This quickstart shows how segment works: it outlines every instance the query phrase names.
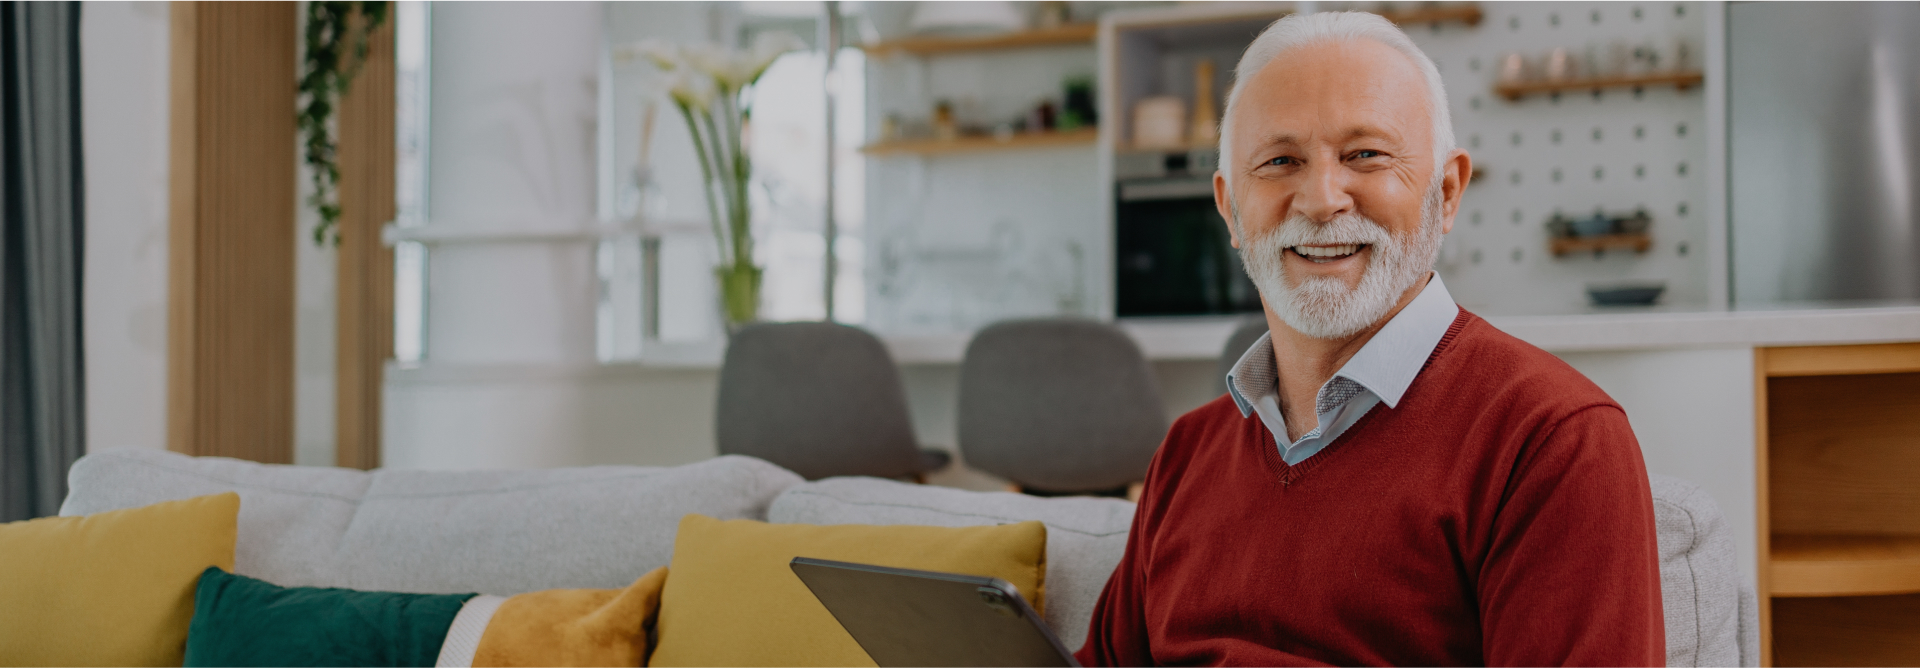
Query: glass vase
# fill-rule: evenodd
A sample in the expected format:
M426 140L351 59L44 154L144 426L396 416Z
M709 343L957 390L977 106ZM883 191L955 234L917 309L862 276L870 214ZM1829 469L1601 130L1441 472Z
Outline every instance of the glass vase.
M729 336L740 328L757 321L764 268L743 263L716 267L715 273L718 284L724 322Z

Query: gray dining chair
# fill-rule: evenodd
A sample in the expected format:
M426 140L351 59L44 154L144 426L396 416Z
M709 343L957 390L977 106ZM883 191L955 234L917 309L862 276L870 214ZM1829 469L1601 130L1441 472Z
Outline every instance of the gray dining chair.
M921 448L914 434L900 375L888 352L874 335L855 327L821 322L763 323L742 328L730 338L720 375L716 433L720 453L747 455L770 461L810 479L855 475L914 479L947 466L950 454Z
M1215 377L1218 392L1223 393L1227 392L1225 377L1239 360L1260 336L1268 333L1268 324L1262 315L1261 317L1248 317L1232 332L1223 348L1218 361Z
M1042 319L1001 322L983 329L969 343L962 363L959 387L958 446L966 465L1010 480L1025 491L1044 494L1123 493L1130 483L1141 480L1168 426L1159 391L1148 363L1133 339L1113 325L1078 319Z

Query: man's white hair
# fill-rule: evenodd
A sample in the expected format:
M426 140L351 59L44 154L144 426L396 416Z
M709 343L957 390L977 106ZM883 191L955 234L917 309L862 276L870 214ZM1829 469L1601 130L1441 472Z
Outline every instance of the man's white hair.
M1399 28L1379 15L1361 12L1323 12L1285 16L1267 27L1245 51L1235 70L1235 79L1226 101L1219 141L1219 165L1230 191L1238 165L1232 161L1231 146L1234 111L1243 88L1255 75L1277 57L1296 47L1323 42L1368 39L1387 45L1406 56L1422 71L1427 85L1429 107L1432 121L1433 147L1436 170L1442 165L1455 146L1445 88L1436 66Z

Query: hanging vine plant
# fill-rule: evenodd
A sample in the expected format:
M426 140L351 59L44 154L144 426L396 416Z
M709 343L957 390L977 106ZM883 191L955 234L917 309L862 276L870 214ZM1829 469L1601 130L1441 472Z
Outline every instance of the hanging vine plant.
M383 1L315 1L306 2L305 48L298 88L299 104L297 123L304 149L303 161L310 168L313 190L307 202L319 212L320 220L312 232L315 245L339 244L337 224L341 211L337 198L339 175L333 119L338 98L344 95L366 58L369 48L369 36L387 20L391 3Z

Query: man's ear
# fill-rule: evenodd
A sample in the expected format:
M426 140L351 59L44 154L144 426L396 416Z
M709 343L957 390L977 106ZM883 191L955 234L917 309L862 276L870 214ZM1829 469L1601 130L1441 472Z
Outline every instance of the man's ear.
M1444 174L1442 184L1443 197L1442 210L1442 227L1443 235L1450 232L1465 190L1470 181L1472 170L1471 156L1463 149L1455 148L1442 167Z
M1240 248L1240 240L1237 233L1237 226L1234 222L1233 209L1225 178L1217 169L1212 179L1217 210L1220 216L1226 223L1230 239L1230 243L1233 248Z

